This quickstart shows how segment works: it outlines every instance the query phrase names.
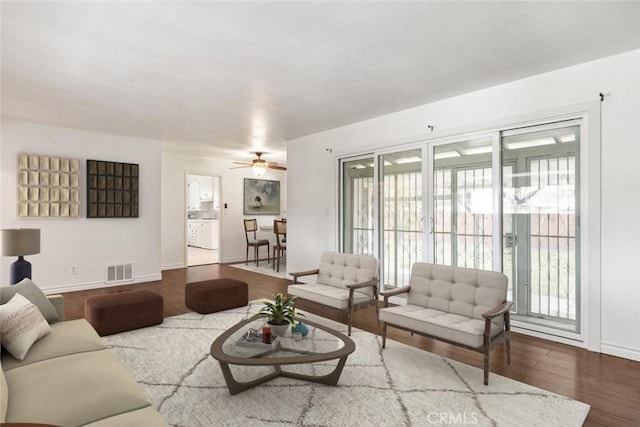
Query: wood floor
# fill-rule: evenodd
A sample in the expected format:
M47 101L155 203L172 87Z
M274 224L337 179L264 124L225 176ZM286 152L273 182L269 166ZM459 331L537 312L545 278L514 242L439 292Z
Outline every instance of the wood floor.
M640 426L640 362L604 355L565 345L517 334L512 334L512 364L507 366L503 350L499 348L492 352L491 372L590 404L591 408L585 426ZM163 271L163 281L86 291L64 293L66 319L82 318L84 314L84 300L89 296L123 291L133 289L150 289L164 296L165 318L191 311L184 306L184 287L188 282L213 278L230 277L247 282L249 286L249 299L268 298L279 292L285 292L289 281L238 269L225 265L207 265L174 270ZM390 328L388 338L419 348L477 367L482 369L482 355L468 350ZM374 332L378 331L374 307L355 312L354 327ZM300 300L297 307L337 321L346 322L346 317L344 313Z

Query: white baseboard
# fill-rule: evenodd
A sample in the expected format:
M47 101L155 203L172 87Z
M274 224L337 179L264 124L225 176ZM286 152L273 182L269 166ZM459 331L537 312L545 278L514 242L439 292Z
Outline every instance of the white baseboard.
M186 263L175 263L173 264L161 265L161 271L168 270L179 269L188 267Z
M602 342L601 349L602 353L631 360L640 361L640 349L635 349L621 346L609 343Z
M554 342L556 342L586 349L586 344L579 339L574 339L548 333L540 332L532 330L527 327L523 327L518 324L514 324L512 320L511 329L512 332L530 336L543 339Z
M225 258L220 261L221 264L229 264L236 263L245 262L245 258L243 257L237 257L235 258ZM249 263L253 262L250 258ZM255 261L253 261L254 265L255 265Z
M149 282L162 280L161 274L153 274L155 275L139 276L130 281L124 281L106 284L104 281L98 282L89 282L67 285L50 287L42 289L45 294L53 294L86 290L104 288Z

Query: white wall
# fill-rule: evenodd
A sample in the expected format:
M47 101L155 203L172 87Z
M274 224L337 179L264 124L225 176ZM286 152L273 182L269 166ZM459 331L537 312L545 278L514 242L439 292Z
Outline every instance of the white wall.
M232 161L208 157L190 155L166 151L162 153L162 199L161 203L162 221L162 250L161 261L162 269L182 268L186 266L185 252L186 244L185 238L186 230L186 173L219 176L221 180L220 211L221 240L220 259L222 263L245 261L246 245L243 224L243 178L255 178L249 168L229 169L236 166ZM268 169L261 179L281 181L281 214L277 216L265 215L256 216L259 225L272 225L274 218L287 216L287 172ZM261 249L260 256L265 256L265 249Z
M434 125L438 135L465 127L481 129L489 123L512 117L531 114L596 100L600 92L610 93L602 105L601 216L601 338L597 346L605 353L640 360L640 287L637 282L640 275L640 144L640 49L631 52L563 69L498 86L290 141L288 147L289 185L288 240L288 271L301 270L313 267L322 249L336 249L337 234L337 216L336 153L364 153L375 147L392 146L401 142L429 138L426 125ZM591 295L596 303L599 296Z
M134 283L160 279L160 142L156 141L45 125L13 120L2 119L0 154L2 175L0 183L2 203L0 214L2 228L41 228L41 254L26 257L32 264L33 280L47 293L104 286L106 265L133 262ZM80 159L81 169L81 216L76 218L18 218L16 214L16 173L18 153L49 155ZM139 218L105 219L86 219L86 159L95 159L140 164ZM5 286L9 280L9 265L14 261L13 257L3 257L0 272L0 283ZM78 273L71 275L70 265L78 266Z

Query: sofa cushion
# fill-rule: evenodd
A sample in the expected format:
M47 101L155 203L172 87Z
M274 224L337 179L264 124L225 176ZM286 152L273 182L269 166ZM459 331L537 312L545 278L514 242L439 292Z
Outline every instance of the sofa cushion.
M347 284L363 283L374 279L378 277L378 261L375 257L367 255L357 255L326 251L322 253L320 261L317 283L345 289ZM373 288L364 288L359 291L373 296Z
M48 359L78 353L106 349L105 345L96 332L85 319L79 319L78 320L58 322L51 325L51 333L35 343L30 350L24 360L20 361L8 354L3 354L2 359L3 368L7 371L22 366Z
M312 301L319 304L339 309L345 309L348 307L349 289L319 284L315 284L302 284L290 285L287 290L290 295L294 295L303 299ZM371 296L359 291L354 291L354 304L364 303L371 300Z
M0 341L3 347L16 359L23 360L33 343L44 336L50 333L51 329L48 323L36 306L20 294L15 294L8 303L0 306Z
M385 308L379 310L379 320L393 325L464 345L475 348L481 347L484 343L484 334L485 322L482 320L413 305L404 305ZM491 335L495 336L502 331L501 324L492 321L491 330Z
M110 350L106 349L53 358L6 371L5 376L11 396L8 403L7 422L21 422L25 421L63 426L79 426L105 419L114 415L136 410L150 406L149 400L130 373L123 367Z
M0 286L0 304L5 304L17 293L19 293L29 300L37 307L48 322L53 323L59 320L56 310L46 296L38 286L27 277L17 284L10 286Z
M147 427L168 427L168 423L154 407L147 407L145 408L112 416L93 423L88 424L86 427L120 427L124 426Z
M415 263L412 269L410 281L411 288L407 300L407 304L448 312L462 316L474 318L483 321L482 314L506 301L508 286L508 279L504 274L496 272L446 266L424 263Z

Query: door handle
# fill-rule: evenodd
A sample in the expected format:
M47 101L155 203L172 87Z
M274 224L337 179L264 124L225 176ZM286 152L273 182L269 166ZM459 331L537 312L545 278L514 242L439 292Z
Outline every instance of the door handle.
M425 233L425 223L426 217L422 216L419 221L420 227L419 225L419 230L421 233ZM433 217L429 218L430 223L429 230L426 232L429 234L433 234L433 230L434 226Z

